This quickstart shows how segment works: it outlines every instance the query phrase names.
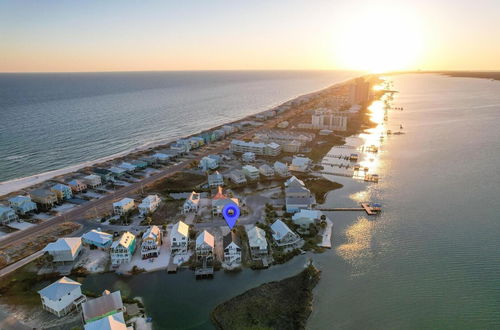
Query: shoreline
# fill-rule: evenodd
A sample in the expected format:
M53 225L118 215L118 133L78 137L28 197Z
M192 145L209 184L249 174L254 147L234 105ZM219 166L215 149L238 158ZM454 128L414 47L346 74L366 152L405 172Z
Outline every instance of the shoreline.
M361 77L365 77L370 75L360 75L325 87L321 89L299 95L261 111L252 113L238 119L232 121L228 121L216 126L211 127L186 135L180 135L174 138L168 138L158 141L151 141L140 146L125 150L124 151L96 159L40 173L12 179L0 182L0 198L4 198L8 195L18 192L22 194L22 190L35 186L44 182L77 172L85 168L101 165L104 165L109 162L119 161L137 154L165 148L179 139L184 139L196 136L206 132L221 128L224 125L228 125L244 121L255 121L251 119L259 114L285 106L289 105L301 99L314 96L334 87L349 83L355 79Z

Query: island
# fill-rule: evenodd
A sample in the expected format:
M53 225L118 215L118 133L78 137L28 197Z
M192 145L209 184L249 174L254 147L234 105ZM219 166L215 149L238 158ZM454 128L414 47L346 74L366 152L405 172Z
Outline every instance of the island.
M282 280L263 284L229 300L217 306L211 313L211 318L215 326L220 329L305 329L306 322L312 311L313 290L319 281L321 272L310 263L303 271L296 275Z

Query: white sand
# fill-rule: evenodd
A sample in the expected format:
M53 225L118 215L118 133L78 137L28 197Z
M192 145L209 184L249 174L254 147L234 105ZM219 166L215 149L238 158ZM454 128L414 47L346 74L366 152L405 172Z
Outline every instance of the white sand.
M9 227L14 228L19 230L23 230L28 228L31 227L35 226L37 225L26 222L20 222L14 221L10 223L9 222Z

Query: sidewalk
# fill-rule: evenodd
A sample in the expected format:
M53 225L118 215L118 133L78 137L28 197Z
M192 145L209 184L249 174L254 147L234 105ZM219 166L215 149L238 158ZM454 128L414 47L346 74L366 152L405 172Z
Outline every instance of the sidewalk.
M39 250L41 251L36 252L33 254L10 265L0 270L0 277L2 277L16 270L21 267L38 258L44 254L43 250Z

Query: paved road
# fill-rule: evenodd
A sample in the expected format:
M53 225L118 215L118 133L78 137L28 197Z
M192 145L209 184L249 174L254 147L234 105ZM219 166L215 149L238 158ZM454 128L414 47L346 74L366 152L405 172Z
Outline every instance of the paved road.
M21 267L38 258L43 255L43 251L41 250L35 253L20 260L0 270L0 278L12 272Z
M169 167L162 171L140 181L121 188L101 198L76 207L61 215L45 221L37 225L11 234L0 240L0 249L15 243L19 243L29 238L37 235L40 231L61 223L68 221L75 221L84 219L86 214L93 211L97 213L110 209L112 202L127 197L148 185L171 176L177 172L186 168L195 160L199 161L200 159L208 154L221 152L228 148L231 140L219 142L217 148L208 148L204 150L195 157ZM279 122L287 119L292 116L294 112L282 116L268 121L262 126L253 128L243 134L240 138L248 138L253 136L255 132L259 130L272 128Z

